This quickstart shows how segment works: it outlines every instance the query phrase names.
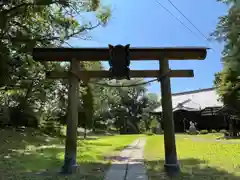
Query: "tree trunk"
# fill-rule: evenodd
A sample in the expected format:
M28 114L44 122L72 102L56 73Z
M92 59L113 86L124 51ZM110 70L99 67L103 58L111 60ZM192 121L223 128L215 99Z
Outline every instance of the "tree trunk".
M150 124L149 121L150 120L144 120L146 132L147 131L151 130L150 129L150 125L148 124Z
M232 125L233 123L233 137L237 137L238 131L236 127L236 120L234 118Z
M127 132L127 127L126 118L124 116L123 123L124 121L123 125L124 133L125 135Z
M95 132L96 131L95 126L95 118L93 118L92 123L92 132Z
M229 120L229 132L231 137L233 137L233 131L234 133L233 125L233 121L230 117Z
M88 138L87 137L87 134L86 123L84 126L84 139Z
M183 123L184 128L183 126L184 129L184 132L186 132L186 120L184 118Z

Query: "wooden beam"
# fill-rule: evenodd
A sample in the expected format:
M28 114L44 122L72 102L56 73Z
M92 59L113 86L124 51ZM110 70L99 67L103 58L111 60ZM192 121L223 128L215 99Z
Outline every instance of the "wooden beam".
M112 76L110 72L108 71L78 71L77 75L81 78L83 79L96 78L111 78ZM137 77L152 78L156 77L155 78L159 77L160 72L157 70L133 70L131 71L130 72L130 77L136 78ZM193 70L171 70L171 71L169 74L170 77L177 77L175 78L182 77L194 77L194 73ZM68 78L69 72L63 72L53 71L49 71L51 72L47 72L47 78L55 79L60 78Z
M32 54L34 60L43 61L69 61L72 59L76 59L80 61L105 61L109 60L109 48L34 48ZM201 60L205 59L207 54L207 48L201 47L180 47L176 48L130 48L130 60L156 60L165 58L171 60L188 60L192 59Z

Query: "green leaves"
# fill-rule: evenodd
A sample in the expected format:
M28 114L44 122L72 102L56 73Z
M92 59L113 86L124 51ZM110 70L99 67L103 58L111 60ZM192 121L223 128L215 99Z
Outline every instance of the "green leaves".
M110 9L101 7L100 0L19 0L15 1L6 1L4 6L0 5L0 87L8 87L12 84L18 85L24 88L19 91L12 87L14 93L8 94L10 101L15 106L20 104L24 107L30 107L36 112L40 113L40 119L48 119L48 117L55 119L61 114L65 115L67 104L67 80L49 80L45 79L45 70L52 70L56 69L60 70L67 69L67 65L61 65L57 63L50 62L41 64L33 60L31 56L32 49L35 47L58 47L72 38L82 38L83 34L97 27L105 24L110 15ZM87 85L87 87L80 87L79 100L83 105L89 123L92 118L94 109L97 112L104 111L108 108L107 103L107 88L102 88L91 85ZM80 21L84 18L85 12L90 12L95 15L97 20L96 24L90 21ZM95 63L84 63L85 68L98 70L102 68L101 62Z
M107 7L103 7L98 11L97 16L98 18L102 24L102 25L106 25L108 21L111 16L111 9Z
M238 109L240 107L236 104L239 104L240 90L239 88L237 88L240 82L238 78L240 75L240 40L239 36L240 28L240 9L238 5L235 0L221 0L221 2L228 4L232 4L227 15L220 18L220 20L216 28L216 30L212 35L218 40L224 41L225 43L222 60L224 65L223 70L215 75L215 85L220 96L226 105L227 104L233 108Z
M39 5L50 5L54 3L54 2L58 2L54 0L34 0L34 2L33 0L34 4Z
M31 54L32 49L35 47L47 47L60 46L67 40L73 37L81 37L81 33L87 30L88 31L98 26L92 26L87 22L79 22L77 18L79 15L83 16L82 12L90 9L95 12L100 6L100 2L95 0L29 0L19 0L17 1L7 1L5 6L0 7L0 60L1 65L0 70L0 78L3 84L7 82L3 79L8 79L9 69L9 63L16 56L26 56L26 54Z
M100 0L91 0L89 3L89 10L92 11L96 11L100 6Z
M216 1L228 4L234 4L238 3L238 0L218 0Z

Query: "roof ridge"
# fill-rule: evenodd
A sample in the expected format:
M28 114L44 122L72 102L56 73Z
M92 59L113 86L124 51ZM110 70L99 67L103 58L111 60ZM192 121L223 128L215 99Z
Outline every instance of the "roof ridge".
M217 88L213 87L211 88L207 88L195 90L188 91L176 93L172 93L172 96L182 95L196 93L207 91L210 91L215 89Z

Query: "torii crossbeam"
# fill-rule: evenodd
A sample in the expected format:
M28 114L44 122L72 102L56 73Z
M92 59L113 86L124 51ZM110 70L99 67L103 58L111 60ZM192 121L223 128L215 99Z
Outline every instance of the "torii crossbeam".
M109 54L109 48L35 48L33 51L33 59L39 61L71 61L70 72L48 72L48 78L69 78L69 96L68 94L69 102L68 107L67 132L65 150L65 156L64 165L62 171L66 173L70 173L73 172L76 166L77 140L78 109L78 84L79 78L83 80L88 80L91 78L111 78L112 74L108 71L81 71L79 61L107 61L110 59ZM160 69L158 66L157 70L130 70L130 77L159 77L169 72L167 75L161 78L161 86L162 102L164 125L165 162L165 170L171 174L175 174L179 172L179 165L177 159L175 140L175 134L172 107L172 102L170 82L170 77L193 77L193 70L171 70L169 67L169 60L187 60L191 59L196 60L205 60L207 53L207 48L201 47L182 47L180 48L130 48L129 51L130 60L159 60L160 64Z

